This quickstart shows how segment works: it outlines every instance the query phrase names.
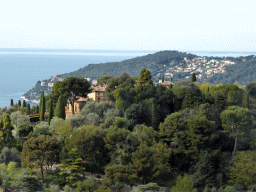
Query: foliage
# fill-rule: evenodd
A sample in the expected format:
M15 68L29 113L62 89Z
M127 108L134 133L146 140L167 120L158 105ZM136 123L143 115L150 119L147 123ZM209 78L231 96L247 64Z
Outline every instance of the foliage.
M64 96L60 95L58 99L54 113L54 117L62 118L64 121L66 117L65 112L65 105L63 104L65 101L65 100Z
M81 166L81 164L82 158L79 157L79 153L77 148L72 148L68 153L67 157L64 159L62 159L62 163L58 165L64 169L59 173L61 177L63 177L65 181L69 186L74 187L76 186L78 182L82 180L82 176L81 178L80 174L83 174L83 172L85 169L85 168Z
M224 130L223 133L228 133L229 135L229 137L234 137L235 139L235 143L233 153L235 153L239 136L241 136L249 132L249 131L251 127L251 113L248 109L237 106L229 106L226 110L221 113L222 126Z
M77 99L78 101L78 97L82 97L86 98L88 93L92 92L91 91L90 86L92 85L86 79L82 78L74 77L75 76L71 76L66 78L62 81L59 81L55 82L53 87L51 93L50 97L53 99L53 102L56 102L56 98L60 97L58 96L63 96L65 100L66 101L62 103L63 105L65 103L64 107L67 103L67 99L70 104L71 104L72 112L73 116L75 114L74 111L74 103Z
M13 137L12 136L12 131L14 128L12 125L10 117L8 113L7 113L3 115L2 115L0 119L0 141L1 141L8 137L9 138Z
M67 119L71 124L71 125L73 128L77 128L83 125L85 125L85 120L84 116L80 115L81 114L78 114L74 115L69 115L71 116Z
M176 180L175 179L175 184L170 191L171 192L182 192L180 191L192 192L193 188L193 184L191 180L187 174L185 173L182 177L180 174Z
M40 122L44 121L45 111L45 102L44 91L42 91L40 101L40 107L39 105L40 113Z
M30 124L26 123L21 125L16 129L16 135L19 137L26 137L30 134L29 133L33 131L33 126Z
M236 152L236 154L237 160L232 168L231 167L229 178L229 184L240 184L247 187L250 185L254 184L256 181L256 175L255 177L256 171L255 167L256 165L256 152L246 151L238 151L240 152Z
M89 177L85 180L81 181L77 183L76 192L92 191L96 191L94 190L98 189L99 185L99 182L96 181L95 178L90 176L91 177Z
M196 77L195 73L192 73L191 78L191 82L196 82Z
M23 144L22 157L22 166L27 167L36 167L40 168L41 172L42 180L44 183L43 166L49 165L47 166L51 165L57 161L57 159L58 155L61 150L61 145L59 141L54 137L47 136L43 135L41 135L36 138L33 137L29 139Z
M56 126L55 131L56 129L56 133L61 140L63 141L68 137L70 136L73 130L72 126L71 125L70 121L66 120L61 122Z
M131 130L133 129L136 124L140 124L144 123L145 117L145 115L143 109L143 105L142 103L136 104L135 103L133 104L129 107L126 110L124 115L128 122L128 129Z
M56 132L56 128L59 124L60 126L60 123L64 121L63 119L58 117L53 117L55 118L52 118L50 124L49 129L53 134Z
M53 116L53 106L51 98L50 100L50 106L48 112L49 112L48 117L48 123L50 127L50 123Z
M156 192L157 191L159 187L157 183L147 183L149 184L141 185L138 186L139 188L138 192Z
M20 157L16 150L14 148L10 149L6 147L4 147L1 152L0 157L0 164L5 163L3 164L7 165L11 162L16 162L20 161Z
M214 187L216 182L215 181L214 174L215 172L214 167L212 162L211 157L207 151L205 150L201 150L200 153L199 161L194 165L194 170L196 170L192 177L192 179L194 187L201 188L205 187L203 186Z
M114 97L117 102L116 105L117 109L123 112L125 112L125 111L131 104L135 103L135 100L136 92L135 88L132 88L128 86L124 88L119 88L114 91Z
M191 87L189 87L186 93L186 95L182 104L182 109L189 108L193 108L197 106L198 106L203 103L203 99L202 94L199 88L195 85L191 85Z

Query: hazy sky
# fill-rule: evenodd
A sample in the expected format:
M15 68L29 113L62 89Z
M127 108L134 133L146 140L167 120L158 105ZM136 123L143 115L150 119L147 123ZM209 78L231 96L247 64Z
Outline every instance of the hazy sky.
M46 0L42 1L36 0L0 0L0 48L39 48L82 49L113 50L185 50L198 51L202 50L233 51L256 51L256 23L255 0L141 0L131 0L127 1L121 0Z

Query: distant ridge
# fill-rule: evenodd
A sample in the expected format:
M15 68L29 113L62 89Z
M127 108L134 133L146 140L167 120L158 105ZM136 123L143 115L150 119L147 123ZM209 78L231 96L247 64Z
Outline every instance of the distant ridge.
M256 81L256 57L252 55L237 58L233 57L205 57L208 63L211 60L215 60L221 62L226 59L234 64L230 65L223 66L224 73L219 72L215 73L212 72L212 76L208 78L207 71L210 69L215 70L213 64L206 64L209 66L200 67L201 72L198 72L199 69L186 70L189 65L196 64L197 60L203 59L199 56L194 54L184 52L172 51L160 51L155 53L137 57L119 62L110 62L98 64L91 64L72 72L59 75L55 75L60 78L64 79L71 76L86 78L96 79L103 75L111 75L115 77L121 76L124 72L128 73L132 77L139 76L141 69L145 68L149 69L152 75L152 80L157 84L162 77L165 76L165 80L169 81L172 76L174 81L189 79L193 71L197 75L201 73L201 77L196 80L201 83L208 82L212 84L222 84L235 83L235 81L239 81L240 85L245 85L250 82ZM41 86L41 82L39 80L36 85L36 86L23 95L28 100L38 100L40 96L42 90L47 94L51 93L51 88L47 86ZM42 80L48 85L52 81L48 80ZM185 58L191 61L187 62L183 59ZM178 72L179 67L182 70Z

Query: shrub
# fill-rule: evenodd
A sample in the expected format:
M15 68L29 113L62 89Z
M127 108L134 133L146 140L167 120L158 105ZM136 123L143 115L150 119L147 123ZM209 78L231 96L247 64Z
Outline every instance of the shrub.
M250 190L256 191L256 184L255 184L248 186L247 189Z

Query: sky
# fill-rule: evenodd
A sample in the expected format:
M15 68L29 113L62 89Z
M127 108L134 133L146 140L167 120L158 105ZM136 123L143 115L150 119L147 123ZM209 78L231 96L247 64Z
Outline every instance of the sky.
M41 1L33 0L1 0L0 5L0 48L35 48L58 49L76 49L99 50L168 50L213 51L256 51L256 23L255 0L140 0L131 0L127 1L121 0L95 0L91 1L87 0L47 0Z

